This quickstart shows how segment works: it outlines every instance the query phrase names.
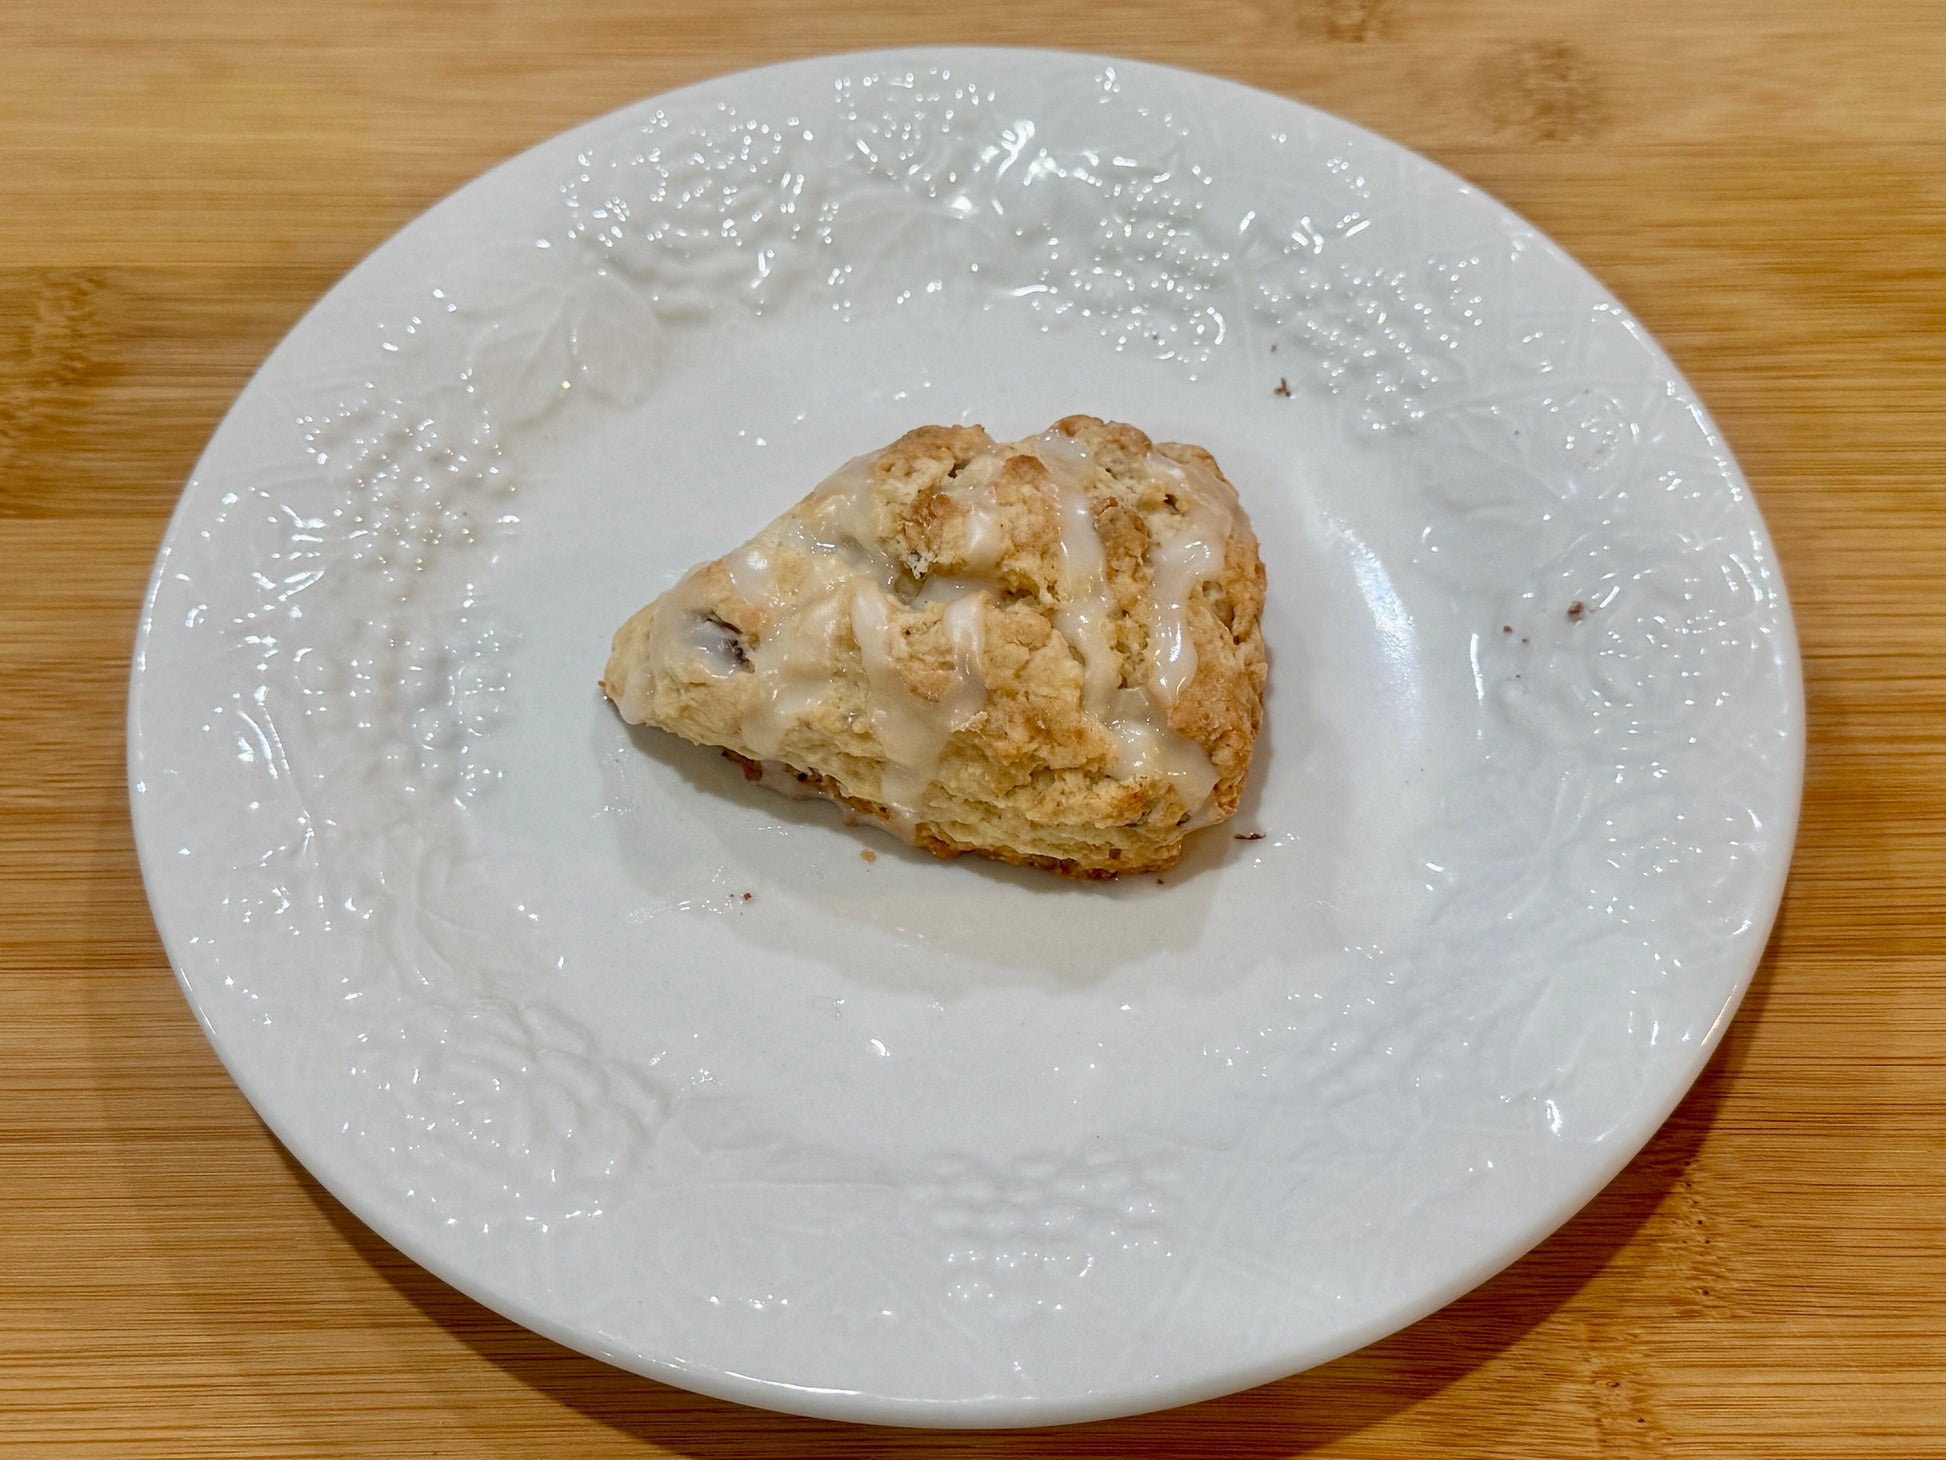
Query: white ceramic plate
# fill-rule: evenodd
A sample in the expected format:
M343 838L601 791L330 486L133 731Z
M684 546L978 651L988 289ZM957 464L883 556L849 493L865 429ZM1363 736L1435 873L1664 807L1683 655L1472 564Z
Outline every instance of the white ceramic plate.
M1564 1220L1639 1149L1703 1066L1760 955L1785 876L1801 776L1801 694L1789 612L1756 508L1705 412L1645 331L1561 251L1478 191L1397 147L1287 100L1149 66L1051 52L933 51L817 59L706 83L590 124L496 169L410 226L328 294L243 393L187 488L157 567L132 680L131 771L139 845L160 928L193 1005L245 1093L298 1158L387 1240L485 1304L577 1348L673 1383L778 1409L902 1423L995 1426L1101 1417L1211 1396L1321 1362L1406 1324L1495 1272ZM1270 572L1271 711L1243 811L1167 876L1098 887L924 854L746 785L728 762L622 725L594 688L612 628L690 564L736 543L848 457L926 421L976 421L1010 437L1086 411L1210 446L1246 497Z

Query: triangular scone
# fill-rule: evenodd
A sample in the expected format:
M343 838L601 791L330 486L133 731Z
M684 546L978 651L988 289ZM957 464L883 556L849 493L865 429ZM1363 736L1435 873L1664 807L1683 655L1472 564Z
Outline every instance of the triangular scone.
M967 851L1085 879L1167 869L1177 861L1187 832L1229 818L1243 786L1262 712L1267 663L1259 625L1265 583L1256 541L1232 487L1201 447L1151 441L1134 427L1075 415L1037 437L997 445L981 427L924 427L845 466L743 547L694 569L617 632L602 684L625 718L724 749L781 791L826 795L943 857Z

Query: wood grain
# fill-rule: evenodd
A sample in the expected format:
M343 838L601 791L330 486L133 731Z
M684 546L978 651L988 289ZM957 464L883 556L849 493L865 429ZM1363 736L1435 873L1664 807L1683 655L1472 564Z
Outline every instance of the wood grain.
M35 1455L561 1455L1946 1456L1946 490L1946 9L1923 0L1638 0L1624 7L1592 0L978 0L966 10L833 0L597 0L128 6L105 0L17 0L0 11L0 1022L0 1448ZM890 44L975 41L1098 48L1207 70L1306 99L1418 148L1510 202L1580 257L1650 325L1708 401L1752 480L1783 559L1803 637L1811 736L1802 836L1786 906L1750 999L1709 1070L1660 1135L1575 1221L1503 1276L1404 1333L1307 1375L1166 1415L1032 1434L927 1435L771 1417L634 1379L538 1339L451 1292L373 1238L284 1155L228 1081L177 992L148 914L130 843L119 731L131 638L150 561L181 484L224 409L274 342L336 277L415 214L495 161L572 124L667 87L786 56Z

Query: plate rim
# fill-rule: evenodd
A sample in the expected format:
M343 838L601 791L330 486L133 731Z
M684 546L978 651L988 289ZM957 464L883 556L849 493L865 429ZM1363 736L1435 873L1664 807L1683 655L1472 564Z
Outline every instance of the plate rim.
M996 59L1042 58L1077 68L1110 66L1163 75L1179 86L1210 87L1295 108L1401 154L1517 221L1554 257L1628 312L1626 302L1555 239L1480 185L1413 148L1291 95L1189 68L1089 50L1025 46L903 46L816 54L722 72L634 100L522 147L424 206L324 289L267 354L222 414L178 495L145 587L128 677L125 725L130 814L145 893L179 988L226 1073L280 1143L328 1196L408 1259L483 1306L563 1346L638 1374L712 1397L779 1411L855 1422L924 1428L1006 1428L1065 1424L1142 1414L1230 1394L1316 1367L1402 1330L1514 1265L1600 1195L1655 1137L1710 1065L1763 962L1783 902L1801 820L1806 756L1806 699L1801 648L1783 567L1756 493L1718 424L1658 337L1637 323L1635 335L1667 377L1686 386L1700 425L1721 453L1743 526L1763 549L1785 722L1775 752L1782 792L1776 854L1767 860L1753 901L1765 914L1750 935L1748 957L1676 1080L1654 1100L1636 1103L1603 1141L1608 1151L1576 1201L1520 1223L1490 1257L1463 1269L1435 1290L1343 1330L1329 1353L1269 1356L1255 1366L1216 1377L1097 1390L1059 1400L977 1397L937 1400L824 1390L591 1346L588 1333L501 1295L374 1209L320 1176L279 1114L276 1100L225 1049L182 955L183 934L158 892L155 814L142 799L145 660L174 544L192 514L191 486L203 475L214 446L276 361L307 329L315 314L407 235L437 227L434 218L459 194L478 188L535 153L618 125L647 106L692 99L732 83L748 85L779 72L836 73L848 67L950 65Z

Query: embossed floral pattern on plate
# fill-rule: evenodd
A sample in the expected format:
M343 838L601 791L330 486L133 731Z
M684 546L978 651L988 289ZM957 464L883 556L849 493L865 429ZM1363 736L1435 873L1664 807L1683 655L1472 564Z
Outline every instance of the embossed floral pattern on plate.
M1178 72L1082 56L966 51L819 59L703 84L589 124L494 171L403 232L323 300L240 399L191 481L157 567L132 683L131 768L138 836L159 924L192 1002L238 1082L290 1148L360 1215L417 1260L520 1321L621 1364L708 1392L815 1414L933 1424L1051 1423L1171 1404L1270 1378L1383 1335L1497 1270L1578 1207L1652 1132L1708 1057L1760 954L1788 863L1801 763L1800 691L1789 614L1759 516L1707 414L1637 322L1545 238L1464 184L1396 147L1294 103ZM1236 832L1205 834L1178 874L1100 889L927 860L747 787L722 763L621 727L591 687L611 628L695 558L722 551L848 456L922 421L976 419L1015 435L1079 409L1210 445L1245 493L1272 569L1270 721Z

